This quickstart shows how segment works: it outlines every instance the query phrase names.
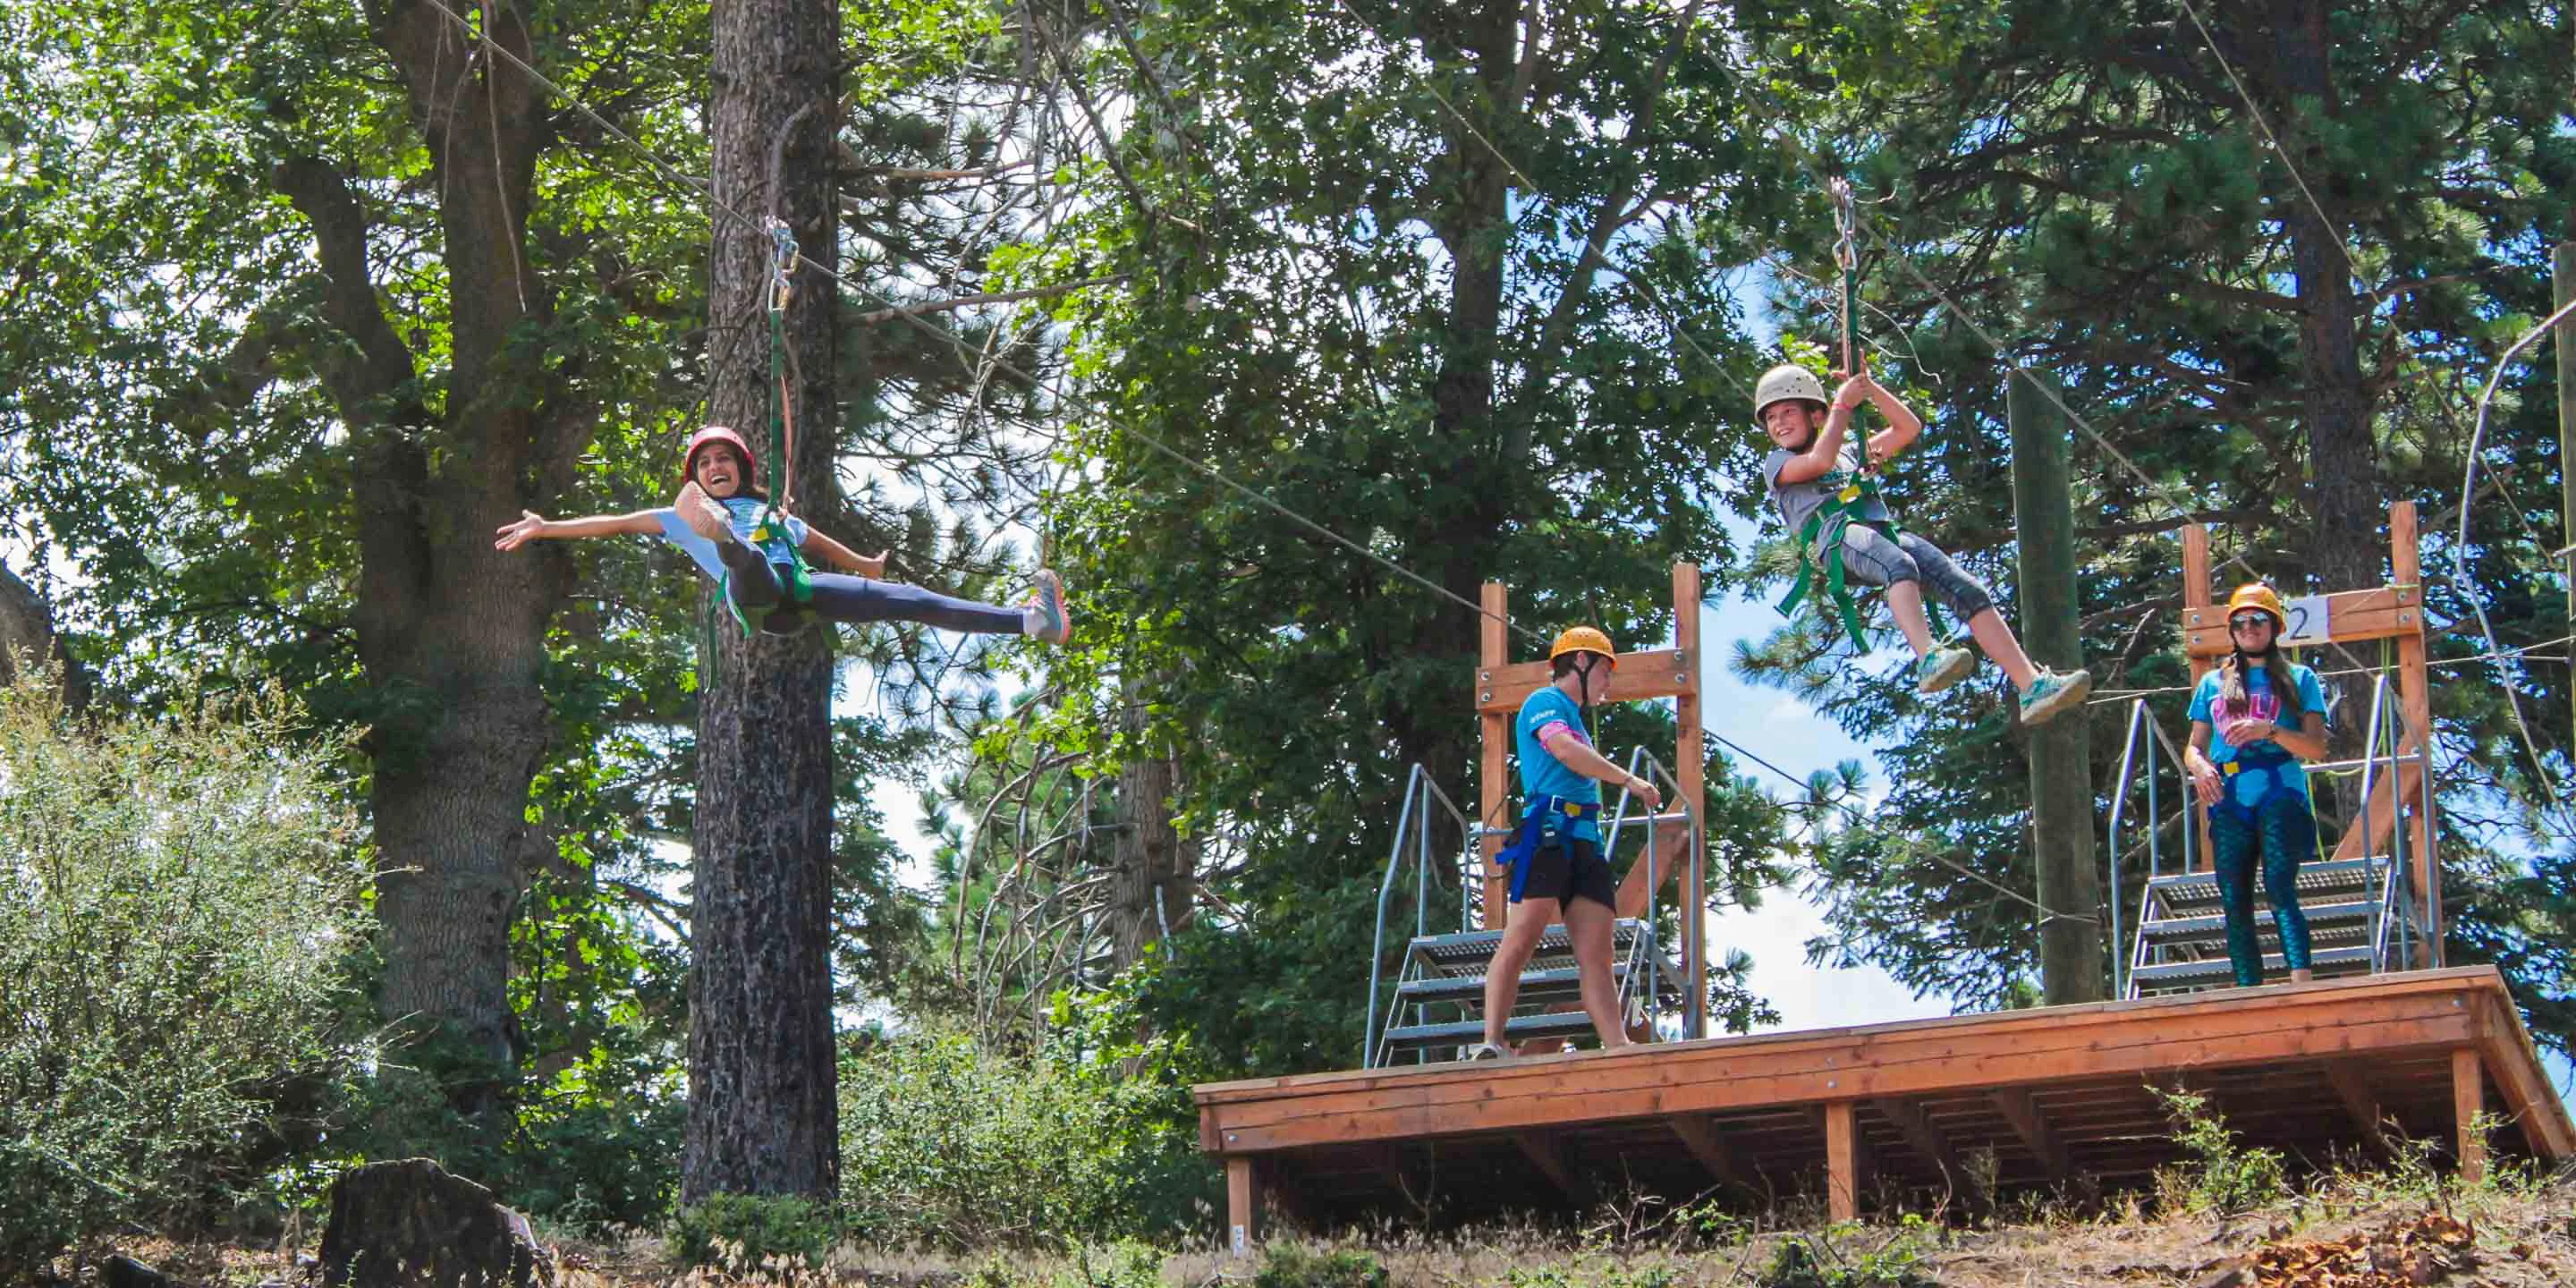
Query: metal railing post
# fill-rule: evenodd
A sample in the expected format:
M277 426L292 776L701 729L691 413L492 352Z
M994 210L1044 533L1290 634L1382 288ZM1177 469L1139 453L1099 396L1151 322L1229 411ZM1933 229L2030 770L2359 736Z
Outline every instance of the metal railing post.
M1413 817L1417 783L1424 779L1423 767L1418 762L1412 768L1404 794L1404 803L1380 890L1370 966L1368 1010L1364 1020L1364 1044L1362 1069L1376 1067L1379 1031L1377 1003L1382 974L1385 919L1403 852L1407 831Z

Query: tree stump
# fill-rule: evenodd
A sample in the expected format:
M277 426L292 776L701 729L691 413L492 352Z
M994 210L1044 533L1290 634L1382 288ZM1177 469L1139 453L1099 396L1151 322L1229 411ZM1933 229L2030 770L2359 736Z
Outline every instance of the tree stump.
M552 1259L538 1244L525 1217L500 1204L486 1187L448 1173L428 1159L367 1164L343 1174L333 1187L330 1215L320 1253L324 1285L343 1288L554 1288Z

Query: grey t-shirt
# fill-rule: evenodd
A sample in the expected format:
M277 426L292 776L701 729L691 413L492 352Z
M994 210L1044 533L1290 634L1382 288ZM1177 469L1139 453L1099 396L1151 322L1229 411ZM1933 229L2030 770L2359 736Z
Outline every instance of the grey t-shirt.
M1809 481L1787 484L1780 482L1781 468L1801 454L1776 447L1764 460L1764 477L1772 499L1794 536L1802 531L1807 520L1823 504L1853 482L1859 472L1861 444L1847 439L1839 455L1837 468ZM1883 502L1872 498L1854 504L1855 517L1873 520L1888 520L1893 518Z

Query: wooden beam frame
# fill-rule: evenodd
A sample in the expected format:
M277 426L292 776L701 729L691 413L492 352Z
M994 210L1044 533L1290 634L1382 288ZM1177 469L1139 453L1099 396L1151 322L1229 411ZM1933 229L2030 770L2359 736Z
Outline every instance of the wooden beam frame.
M1226 1158L1228 1206L1228 1252L1238 1258L1251 1256L1263 1236L1260 1226L1261 1191L1257 1160L1251 1156L1235 1155Z
M1544 1130L1524 1130L1513 1134L1514 1142L1526 1159L1570 1201L1579 1209L1589 1209L1596 1200L1595 1192L1582 1174L1574 1169L1560 1134Z
M1680 791L1665 811L1680 809L1697 819L1705 819L1705 748L1699 677L1701 572L1695 564L1676 563L1672 571L1675 647L1616 654L1617 666L1600 702L1624 702L1675 698L1677 744L1668 766ZM1512 823L1509 755L1513 746L1512 721L1527 696L1552 682L1548 661L1509 662L1508 589L1500 582L1486 582L1482 588L1479 662L1472 694L1480 725L1479 816L1490 830ZM1649 916L1655 894L1678 879L1687 908L1706 906L1705 855L1689 828L1676 824L1656 827L1656 890L1647 890L1643 863L1637 863L1621 877L1615 910L1620 917ZM1484 926L1501 929L1508 919L1508 875L1494 863L1505 838L1496 834L1480 839L1484 863ZM1705 998L1708 967L1703 916L1683 917L1683 955L1688 997ZM1696 1004L1684 1014L1684 1038L1706 1037L1706 1016Z
M2047 1121L2031 1090L2027 1086L1998 1089L1989 1094L1989 1099L2027 1150L2033 1154L2052 1183L2063 1184L2070 1178L2071 1171L2067 1150L2059 1135Z
M2419 751L2431 725L2418 515L2412 501L2399 501L2389 509L2390 585L2329 593L2329 644L2382 640L2394 641L2395 694L2403 728L2397 750L2401 756ZM2409 863L2420 927L2410 967L2438 967L2443 923L2438 877L2430 845L2433 801L2424 788L2421 767L2409 762L2374 785L2372 795L2334 853L2340 859L2379 853L2403 814L2407 815ZM2194 522L2182 528L2182 628L2186 655L2194 686L2231 650L2224 606L2214 602L2208 531ZM2192 826L2200 828L2199 870L2208 871L2211 860L2206 808L2194 807Z
M1712 1120L1698 1115L1678 1115L1665 1119L1666 1125L1717 1183L1756 1193L1759 1188L1753 1184L1754 1173L1744 1162Z
M1896 1098L1877 1098L1870 1103L1873 1111L1896 1127L1910 1149L1952 1184L1970 1190L1972 1198L1981 1203L1990 1200L1978 1178L1953 1163L1958 1157L1946 1136L1917 1102Z
M2382 1157L2394 1157L2394 1150L2386 1134L2380 1102L2370 1087L2361 1062L2349 1059L2331 1059L2320 1062L2321 1072L2346 1112L2371 1148Z

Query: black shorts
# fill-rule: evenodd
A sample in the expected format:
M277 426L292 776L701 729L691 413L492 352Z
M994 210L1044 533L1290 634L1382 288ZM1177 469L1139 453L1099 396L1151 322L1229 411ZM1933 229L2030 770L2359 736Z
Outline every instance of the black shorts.
M1616 911L1616 885L1597 841L1568 838L1555 845L1539 844L1514 868L1509 901L1515 904L1530 898L1558 900L1561 906L1578 897L1587 898Z

